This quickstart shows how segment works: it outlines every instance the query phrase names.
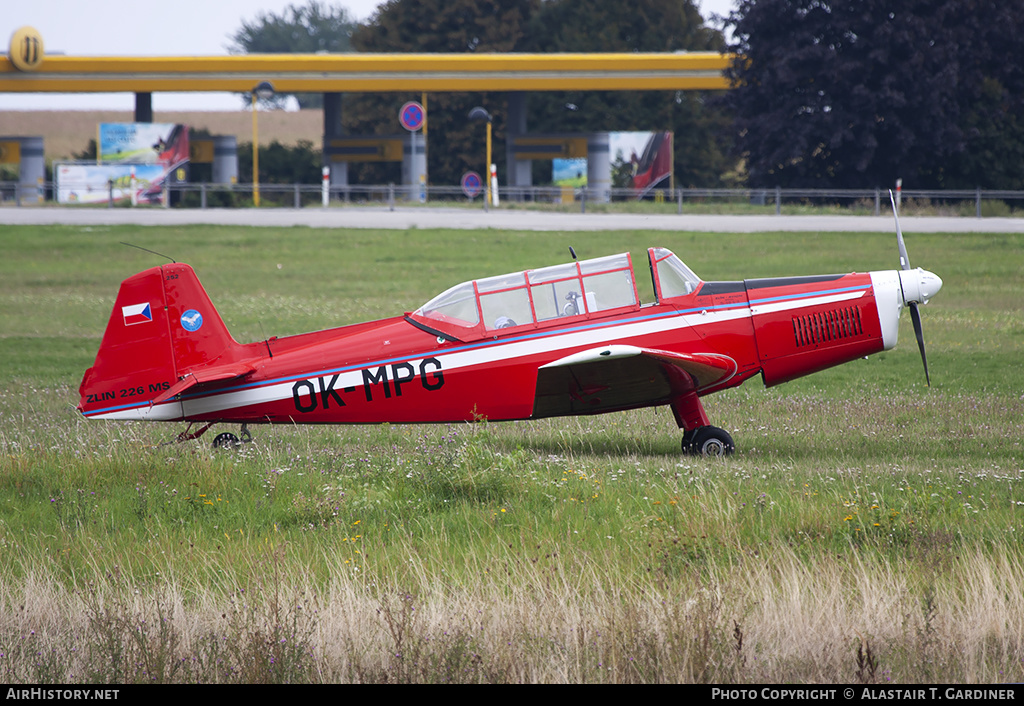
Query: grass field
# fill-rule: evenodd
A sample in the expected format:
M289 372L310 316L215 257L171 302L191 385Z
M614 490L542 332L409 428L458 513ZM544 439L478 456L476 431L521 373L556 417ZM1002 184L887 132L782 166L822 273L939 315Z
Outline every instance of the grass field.
M1008 235L908 235L911 261L942 276L945 288L922 312L933 385L927 389L908 316L897 349L767 391L756 382L704 400L712 422L731 430L739 452L724 462L681 457L672 415L664 408L586 418L480 425L257 428L255 441L237 453L213 453L204 441L169 445L179 425L85 422L74 410L81 373L91 364L121 279L162 260L118 243L131 242L193 265L236 339L248 341L401 313L461 280L563 261L571 244L583 258L630 250L639 264L648 245L668 246L706 280L895 268L895 237L869 234L536 233L505 231L351 231L306 229L6 227L0 233L0 640L0 681L31 683L106 682L1000 682L1024 680L1024 447L1024 321L1024 240Z

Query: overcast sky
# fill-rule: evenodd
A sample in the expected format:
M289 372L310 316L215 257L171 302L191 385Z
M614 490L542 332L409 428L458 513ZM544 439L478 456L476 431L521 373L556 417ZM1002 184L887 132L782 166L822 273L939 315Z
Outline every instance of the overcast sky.
M11 35L17 28L28 25L36 28L42 36L46 52L80 56L197 56L226 55L231 35L247 20L253 19L261 12L280 14L288 5L305 5L304 0L180 0L128 3L103 0L88 3L81 0L33 0L29 2L11 2L0 17L0 37L6 38L3 49L6 55ZM23 109L111 109L133 111L134 94L16 94L0 93L0 110ZM153 110L241 110L239 98L231 93L156 93L153 97ZM358 21L366 21L382 0L340 0L339 4L349 9ZM727 14L735 0L695 0L703 14Z

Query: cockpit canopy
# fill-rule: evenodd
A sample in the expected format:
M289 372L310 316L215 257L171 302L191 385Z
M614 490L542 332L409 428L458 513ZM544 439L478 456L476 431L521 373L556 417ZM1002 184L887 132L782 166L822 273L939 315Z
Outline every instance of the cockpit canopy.
M696 291L701 282L700 278L670 251L664 248L656 247L648 250L654 282L656 295L659 301L668 298L687 295Z
M474 332L480 333L515 327L534 327L565 321L567 317L587 318L640 306L630 253L615 255L464 282L449 289L430 300L410 315L415 320L461 339ZM692 293L700 283L700 279L669 251L663 248L650 248L649 252L658 300Z

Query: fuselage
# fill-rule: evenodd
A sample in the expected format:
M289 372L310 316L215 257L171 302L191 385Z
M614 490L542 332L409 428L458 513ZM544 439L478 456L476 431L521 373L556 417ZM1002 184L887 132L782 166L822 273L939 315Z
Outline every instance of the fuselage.
M878 272L841 275L701 283L692 291L669 296L659 290L657 303L629 305L577 316L455 336L452 329L413 314L340 328L240 345L233 359L248 360L251 370L246 375L190 389L174 398L153 404L151 396L118 398L116 388L101 396L83 383L82 413L91 418L240 422L245 423L401 423L527 419L548 414L537 408L539 370L549 363L598 346L626 345L678 354L711 354L733 360L735 373L696 392L701 395L736 386L760 372L768 386L889 348L896 342L882 339L889 311L879 312L874 281ZM113 387L166 388L175 380L139 379L136 383L120 381ZM645 399L598 411L667 403L665 399ZM581 398L598 393L582 386L564 393Z

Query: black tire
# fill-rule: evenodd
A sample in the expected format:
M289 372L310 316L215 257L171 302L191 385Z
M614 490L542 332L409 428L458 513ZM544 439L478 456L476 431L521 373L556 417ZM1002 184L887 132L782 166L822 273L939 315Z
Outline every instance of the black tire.
M684 432L681 442L681 450L684 455L694 455L695 453L693 442L697 429L695 429Z
M730 434L723 429L711 426L706 426L696 430L691 444L692 452L696 455L721 458L733 454L735 450L735 445Z
M222 432L215 437L212 443L212 447L215 449L231 449L240 445L241 443L238 437L232 433L228 432Z

